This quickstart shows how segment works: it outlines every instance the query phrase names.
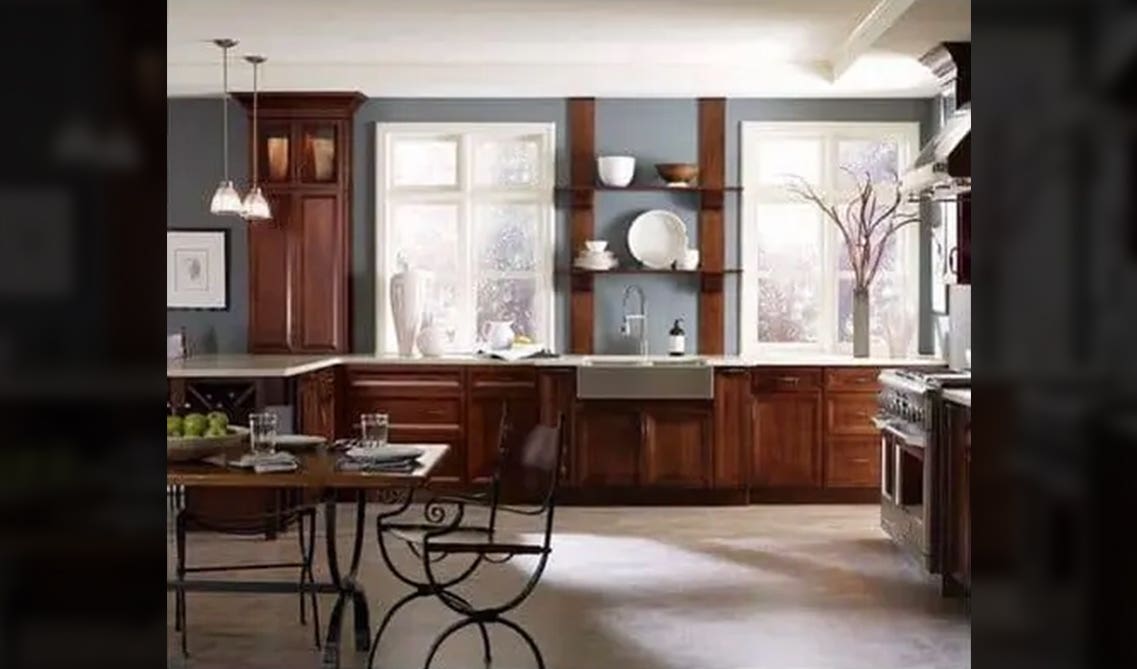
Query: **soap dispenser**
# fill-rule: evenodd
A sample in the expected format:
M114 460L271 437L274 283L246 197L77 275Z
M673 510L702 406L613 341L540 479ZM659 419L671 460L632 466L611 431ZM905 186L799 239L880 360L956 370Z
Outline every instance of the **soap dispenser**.
M685 333L681 325L683 319L675 319L673 326L669 332L669 342L668 351L670 356L679 356L684 355L686 351L685 340Z

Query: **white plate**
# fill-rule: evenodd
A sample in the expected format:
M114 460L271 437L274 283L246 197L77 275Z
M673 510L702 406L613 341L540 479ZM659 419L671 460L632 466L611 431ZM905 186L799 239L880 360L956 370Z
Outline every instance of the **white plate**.
M628 245L632 255L646 267L652 269L668 269L676 261L682 258L688 243L686 228L681 218L668 210L650 210L641 214L632 222L628 232Z

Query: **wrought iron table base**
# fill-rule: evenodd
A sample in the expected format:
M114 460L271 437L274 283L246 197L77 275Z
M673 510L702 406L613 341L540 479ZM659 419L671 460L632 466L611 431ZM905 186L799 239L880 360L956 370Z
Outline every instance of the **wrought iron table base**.
M364 537L366 502L366 492L360 489L357 494L353 542L350 562L346 571L341 571L336 543L336 506L335 491L331 491L324 502L326 548L331 583L317 583L311 577L311 546L314 542L314 535L308 545L307 570L308 582L284 581L230 581L185 579L185 574L193 572L276 567L305 567L301 564L284 563L269 565L213 567L187 569L180 565L177 578L167 582L167 591L176 592L175 623L177 630L183 632L182 649L185 655L185 592L213 592L279 594L311 594L318 646L319 622L314 600L316 594L336 594L337 598L329 618L328 627L323 646L322 666L331 668L339 667L340 647L344 609L350 599L353 610L353 623L356 651L363 652L370 650L370 610L366 594L357 579ZM184 526L179 531L179 541L184 542Z

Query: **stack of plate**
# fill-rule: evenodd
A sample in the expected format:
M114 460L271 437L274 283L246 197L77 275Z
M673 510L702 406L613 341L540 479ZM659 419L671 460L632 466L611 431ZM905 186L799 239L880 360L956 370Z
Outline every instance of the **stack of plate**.
M574 266L580 269L592 271L605 271L616 267L617 262L611 251L606 250L607 242L596 240L590 240L585 243L585 247L574 261Z

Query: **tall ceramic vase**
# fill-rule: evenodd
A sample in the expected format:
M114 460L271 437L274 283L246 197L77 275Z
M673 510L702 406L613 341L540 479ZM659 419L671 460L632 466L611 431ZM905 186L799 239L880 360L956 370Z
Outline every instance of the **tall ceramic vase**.
M853 357L868 357L870 350L870 298L868 289L855 287L853 293Z
M405 262L400 262L400 271L392 276L390 282L390 301L394 328L400 356L411 356L413 352L419 328L425 311L428 292L429 277L427 273L408 267Z

